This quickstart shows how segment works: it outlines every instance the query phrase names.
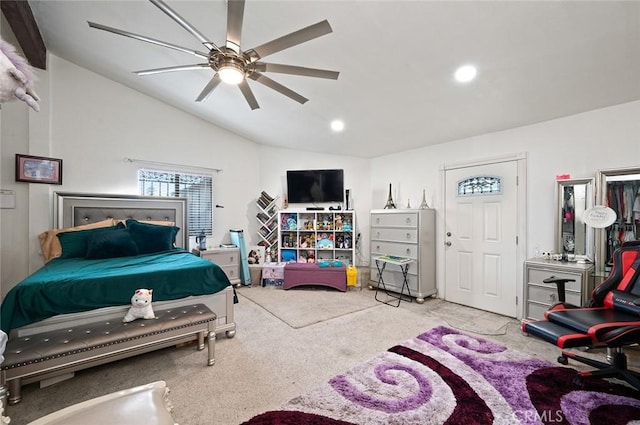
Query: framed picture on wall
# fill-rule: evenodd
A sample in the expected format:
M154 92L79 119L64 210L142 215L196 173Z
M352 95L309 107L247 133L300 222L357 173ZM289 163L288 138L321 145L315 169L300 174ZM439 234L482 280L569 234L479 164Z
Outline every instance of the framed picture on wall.
M20 182L39 183L53 184L62 185L62 159L16 154L15 161L15 180Z

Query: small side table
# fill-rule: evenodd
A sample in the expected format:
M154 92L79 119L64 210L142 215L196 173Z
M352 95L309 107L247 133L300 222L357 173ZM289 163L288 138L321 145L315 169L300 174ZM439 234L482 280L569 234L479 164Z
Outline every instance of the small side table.
M394 307L399 307L401 300L412 302L412 298L407 279L407 274L409 266L414 260L411 258L383 255L375 259L376 266L378 270L379 278L375 296L375 300ZM398 294L388 291L384 282L383 273L387 264L396 265L400 268L403 277L403 281L399 295ZM387 296L392 298L397 299L397 304L394 305L385 300L378 299L378 292L382 286L382 288ZM408 294L404 294L404 290L406 288Z

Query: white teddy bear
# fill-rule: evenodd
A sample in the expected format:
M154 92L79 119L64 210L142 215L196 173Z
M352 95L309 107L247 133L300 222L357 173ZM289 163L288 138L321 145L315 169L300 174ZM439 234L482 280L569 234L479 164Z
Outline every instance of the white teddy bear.
M155 315L152 306L152 289L137 289L131 299L131 303L132 305L123 319L123 322L127 323L139 318L148 319L154 319Z
M12 45L0 39L0 103L3 103L15 100L19 100L23 101L33 109L39 112L39 106L37 102L40 100L33 88L35 78L31 67L25 59L18 54Z

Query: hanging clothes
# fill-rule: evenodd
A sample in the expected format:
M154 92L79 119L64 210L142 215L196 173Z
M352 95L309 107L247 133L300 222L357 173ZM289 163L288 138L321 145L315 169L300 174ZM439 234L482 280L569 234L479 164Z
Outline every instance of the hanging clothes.
M633 221L635 222L640 221L640 188L636 190L636 193L634 201L632 210L633 212Z

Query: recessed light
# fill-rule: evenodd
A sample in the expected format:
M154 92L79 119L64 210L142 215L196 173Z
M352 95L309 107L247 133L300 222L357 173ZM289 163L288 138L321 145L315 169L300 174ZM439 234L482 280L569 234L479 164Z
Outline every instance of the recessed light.
M462 66L455 71L455 79L459 82L464 83L468 82L472 80L476 77L477 73L476 67L470 65Z
M338 132L343 131L345 126L343 121L339 120L333 120L330 125L332 130L336 132Z

